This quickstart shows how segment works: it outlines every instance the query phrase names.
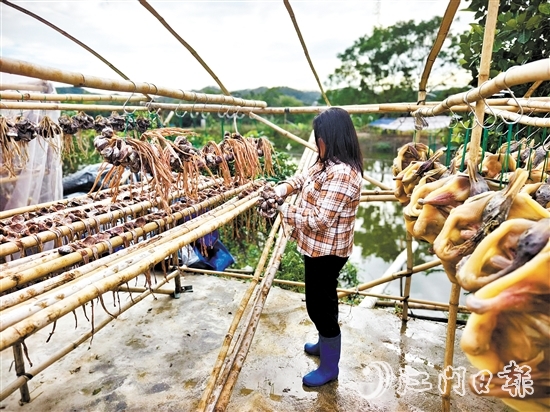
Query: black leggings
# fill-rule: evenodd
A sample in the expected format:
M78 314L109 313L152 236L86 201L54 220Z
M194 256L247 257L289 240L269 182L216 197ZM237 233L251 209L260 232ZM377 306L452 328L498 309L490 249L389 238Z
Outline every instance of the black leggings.
M324 256L315 258L309 257L304 255L305 273L305 288L306 306L309 317L315 325L320 335L324 337L330 338L340 335L340 330L338 323L338 300L336 290L340 271L346 263L348 259L337 256Z

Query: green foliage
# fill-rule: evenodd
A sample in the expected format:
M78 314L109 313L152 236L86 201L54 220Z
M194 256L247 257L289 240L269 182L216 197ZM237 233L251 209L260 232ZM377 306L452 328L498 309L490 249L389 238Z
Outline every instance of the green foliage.
M416 101L416 88L427 56L436 38L441 22L441 17L435 17L430 20L418 22L413 20L399 22L389 28L375 27L371 36L365 35L356 40L353 45L338 56L342 63L329 78L332 85L338 85L343 84L349 86L328 95L335 95L335 104L349 104L366 103ZM445 47L440 52L435 69L456 66L458 46L458 36L450 36Z
M377 142L373 144L375 151L388 152L389 152L393 150L393 146L390 143L386 142Z
M495 76L513 66L521 65L549 57L550 51L550 5L547 0L531 0L527 2L522 0L500 1L492 56L490 78L494 78ZM460 61L461 65L472 73L473 78L477 79L487 15L487 0L469 0L468 10L475 12L475 23L471 24L471 30L460 37L460 47L463 57ZM537 90L533 96L547 96L550 92L550 85L545 82ZM514 86L513 91L518 95L523 95L528 89L530 84Z

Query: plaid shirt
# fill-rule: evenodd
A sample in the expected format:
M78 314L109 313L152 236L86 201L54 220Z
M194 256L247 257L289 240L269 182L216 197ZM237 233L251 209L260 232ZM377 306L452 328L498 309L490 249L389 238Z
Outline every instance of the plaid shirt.
M284 222L294 227L292 236L297 242L297 248L299 252L310 257L317 257L329 255L344 257L350 256L353 248L353 241L355 217L359 206L362 180L360 172L343 163L327 162L324 168L322 162L318 162L308 170L307 174L295 176L285 181L291 185L295 191L301 189L301 198L297 207L286 202L279 208Z

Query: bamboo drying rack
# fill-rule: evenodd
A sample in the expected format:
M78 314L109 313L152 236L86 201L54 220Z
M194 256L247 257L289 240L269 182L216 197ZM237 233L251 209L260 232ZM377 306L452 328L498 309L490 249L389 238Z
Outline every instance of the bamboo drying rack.
M0 91L0 108L39 110L121 110L138 111L163 110L235 114L242 113L273 128L277 132L303 145L305 149L298 170L303 170L314 160L316 148L311 139L306 141L279 127L259 115L292 113L321 113L329 106L301 107L267 107L265 102L225 96L197 93L141 82L108 79L60 70L2 57L0 61L0 72L9 73L115 92L132 93L130 97L118 95L51 95L5 91ZM543 81L550 80L550 58L513 68L489 81L489 66L499 1L490 0L477 88L451 96L441 102L425 102L427 80L460 1L450 0L436 41L428 59L419 87L418 103L359 105L343 106L350 114L373 113L412 113L415 117L432 116L449 111L475 113L478 122L473 129L471 159L477 158L480 145L481 124L485 113L523 124L544 127L550 126L550 119L536 118L523 114L523 107L529 108L531 113L550 111L550 98L529 98L532 91ZM303 285L299 282L282 281L274 278L288 238L280 226L282 222L277 218L267 239L265 247L253 275L182 268L166 276L155 289L174 279L177 288L181 270L250 279L250 283L227 334L199 406L199 411L223 410L228 403L234 385L252 341L267 294L272 283ZM240 200L226 201L218 211L210 214L198 223L169 228L173 219L184 217L181 213L163 222L157 221L113 241L112 246L122 245L126 236L139 237L165 226L164 238L152 247L153 254L141 255L138 247L127 249L140 262L133 265L115 253L111 259L118 273L100 268L101 259L84 266L80 276L99 276L93 291L86 284L70 299L70 308L74 308L108 290L114 290L138 274L148 271L153 265L174 254L177 250L250 209L258 199L251 194ZM454 284L448 303L426 301L409 297L412 275L440 265L439 259L414 266L412 250L412 238L408 234L406 269L361 285L352 290L338 289L339 298L351 294L387 299L403 306L402 319L407 320L408 308L417 307L449 311L444 367L452 366L457 313L468 311L457 304L461 288ZM53 355L49 361L25 372L21 344L25 336L52 322L38 312L26 319L12 310L11 323L7 325L0 339L0 349L13 347L18 378L2 391L0 400L19 388L24 402L29 400L27 380L91 337L90 332ZM47 269L51 253L43 252L34 256L43 267L36 269L24 258L7 263L10 270L24 273L26 279L39 278ZM361 198L363 202L396 201L392 188L368 176L364 176L366 181L376 186L375 190L363 192ZM390 296L364 292L374 286L402 277L406 278L404 296ZM61 237L90 226L109 223L127 213L136 213L131 206L127 211L112 212L111 216L59 229ZM486 99L500 90L530 82L535 83L524 99ZM61 270L105 249L106 245L67 256L50 269ZM289 2L284 0L308 61L327 104L328 100L315 72ZM149 96L163 96L194 102L190 104L166 104L154 102ZM50 234L24 240L24 248L56 238L55 231ZM120 309L121 313L150 294L154 288L147 288ZM60 315L68 312L53 300L46 313ZM450 383L442 398L442 411L450 411ZM57 288L55 284L46 284L39 293L36 289L28 290L28 297ZM244 316L243 333L238 342L233 343L232 338ZM83 104L94 101L125 102L122 106ZM14 280L0 279L1 291L14 286ZM0 256L16 253L12 246L0 246ZM12 325L25 325L28 332L24 337ZM144 1L140 2L164 24L162 18ZM0 308L16 304L0 298ZM109 318L95 327L96 332L113 319ZM168 30L185 45L184 41L166 24ZM1 89L18 89L17 85L5 85ZM131 102L147 102L137 106L127 106ZM2 212L0 218L7 218L10 212ZM154 204L140 205L143 211ZM181 193L174 192L171 196L177 198ZM201 58L188 46L196 58ZM215 74L205 67L216 80ZM234 349L229 353L231 343ZM250 300L255 292L252 305Z

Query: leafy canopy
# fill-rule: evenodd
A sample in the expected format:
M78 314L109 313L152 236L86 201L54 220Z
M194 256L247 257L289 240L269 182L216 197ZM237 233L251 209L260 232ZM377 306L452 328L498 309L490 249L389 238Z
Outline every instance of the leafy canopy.
M387 28L375 27L372 34L360 37L354 44L338 56L342 63L329 78L330 86L349 86L339 92L332 91L332 97L357 98L357 93L353 93L350 89L356 88L360 91L361 97L352 103L373 102L387 102L412 101L416 100L416 93L422 72L428 55L435 41L442 19L436 16L430 20L417 22L413 20L399 22ZM458 36L450 35L446 41L435 63L433 73L444 67L453 67L458 69ZM443 80L442 85L447 81Z
M500 2L493 49L490 76L492 78L511 67L520 65L550 57L550 3L546 0L507 0ZM467 10L475 12L475 23L471 25L471 30L463 34L460 39L460 50L464 57L459 61L463 67L471 72L473 78L477 79L483 42L484 30L487 18L487 0L468 0L470 3ZM545 81L533 96L546 96L550 94L550 85ZM514 87L513 91L518 95L523 96L531 84L525 84ZM477 86L477 82L472 86Z

